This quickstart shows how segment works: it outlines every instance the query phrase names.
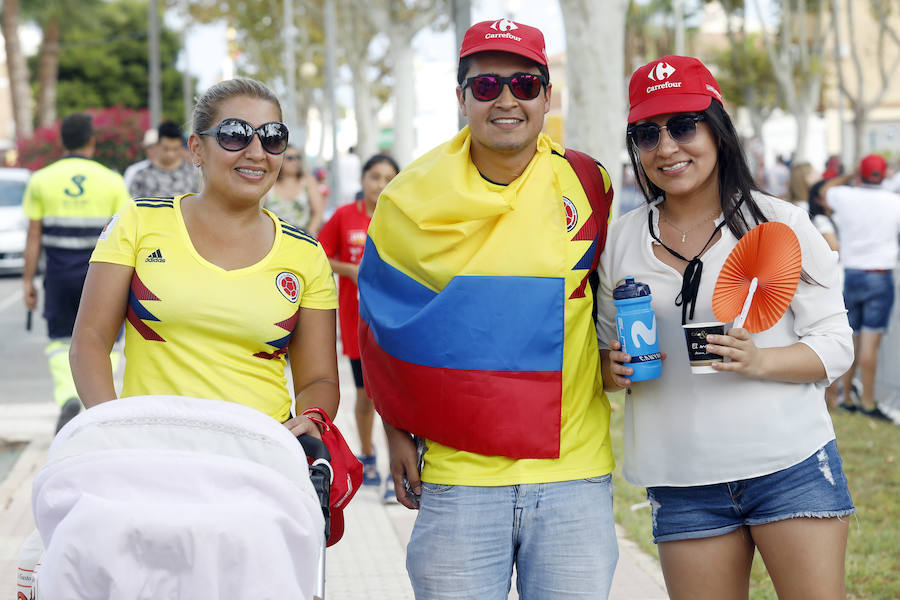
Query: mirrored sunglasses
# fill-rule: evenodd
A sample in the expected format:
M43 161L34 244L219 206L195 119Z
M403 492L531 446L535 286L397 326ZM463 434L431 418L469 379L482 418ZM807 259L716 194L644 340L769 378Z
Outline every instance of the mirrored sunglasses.
M662 130L666 129L673 140L681 144L690 143L694 138L697 131L697 123L705 119L705 115L677 115L669 119L663 127L653 123L645 123L629 127L627 132L636 148L644 153L654 150L659 144Z
M214 135L220 147L228 151L236 152L244 149L250 144L254 135L258 135L263 149L270 154L282 154L287 149L289 132L287 126L280 122L271 122L265 123L256 128L246 121L236 118L227 118L214 128L199 132L200 135Z
M539 95L542 87L547 87L548 80L541 75L529 73L517 73L509 77L503 77L496 75L480 75L468 78L464 81L463 90L467 87L471 89L473 97L480 101L492 101L501 95L503 86L507 84L514 97L523 100L532 100Z

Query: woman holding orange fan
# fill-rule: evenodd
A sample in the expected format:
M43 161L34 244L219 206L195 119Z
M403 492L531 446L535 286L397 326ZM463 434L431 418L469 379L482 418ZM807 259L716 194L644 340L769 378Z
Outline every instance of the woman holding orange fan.
M671 599L747 599L754 549L759 549L780 598L844 599L844 564L849 514L854 512L824 397L825 387L849 367L853 358L852 341L838 280L837 259L802 209L763 193L754 182L716 81L700 60L669 55L639 68L630 79L627 147L647 204L628 213L611 226L601 264L598 318L601 339L613 340L602 354L603 380L607 390L629 387L625 418L626 443L624 473L630 482L646 487L652 511L653 531ZM612 289L628 276L650 286L659 347L666 356L660 378L632 383L631 357L619 349ZM711 358L706 369L691 369L683 325L735 319L714 308L714 292L734 274L732 251L746 235L755 250L747 253L745 244L734 255L759 267L747 325L699 340ZM779 245L790 237L800 252L784 252ZM766 221L781 225L747 234ZM746 296L745 286L736 305L739 312ZM758 239L775 231L777 242Z

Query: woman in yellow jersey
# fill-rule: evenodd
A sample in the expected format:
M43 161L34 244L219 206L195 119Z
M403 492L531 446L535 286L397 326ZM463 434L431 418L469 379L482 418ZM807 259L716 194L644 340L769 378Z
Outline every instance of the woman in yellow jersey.
M339 400L335 339L336 290L328 259L315 239L262 208L262 200L276 180L289 141L279 102L270 90L253 79L233 79L213 85L196 103L189 145L193 163L202 171L202 191L169 199L137 199L114 216L102 233L91 263L72 342L71 361L78 393L87 408L116 397L108 355L123 320L126 324L126 364L122 396L169 394L231 401L257 408L284 423L293 434L318 433L317 427L300 412L317 406L334 418ZM291 401L285 376L286 356L290 361L298 417L291 417Z

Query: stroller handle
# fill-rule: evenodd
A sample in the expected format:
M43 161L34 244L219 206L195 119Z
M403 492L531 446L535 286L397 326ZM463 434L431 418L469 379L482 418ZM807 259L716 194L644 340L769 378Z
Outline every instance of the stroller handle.
M303 434L297 438L303 448L306 456L314 462L320 458L330 463L331 459L330 453L324 442L320 439L308 434Z
M297 437L304 450L310 463L309 470L310 479L318 497L325 521L325 540L330 536L330 494L333 471L330 464L331 456L326 444L320 439L308 434L304 434Z

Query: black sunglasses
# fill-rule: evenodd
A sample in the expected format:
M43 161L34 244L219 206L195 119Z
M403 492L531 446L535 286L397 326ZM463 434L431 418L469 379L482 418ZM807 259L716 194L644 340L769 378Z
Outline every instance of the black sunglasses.
M542 87L546 87L548 80L541 75L530 73L516 73L509 77L503 77L496 75L479 75L465 79L462 89L470 86L474 99L481 101L492 101L501 95L503 86L507 84L514 97L523 100L532 100L539 95Z
M265 123L256 128L246 121L236 118L227 118L214 128L199 132L200 135L215 135L217 142L223 149L234 152L242 150L250 144L254 135L258 135L263 149L270 154L282 154L287 149L289 132L287 126L280 122L271 122Z
M686 144L693 140L697 131L697 122L704 120L705 116L700 113L695 115L677 115L669 119L663 127L653 123L644 123L630 127L627 131L637 149L644 152L648 152L654 150L660 142L661 130L666 129L673 140L680 144Z

